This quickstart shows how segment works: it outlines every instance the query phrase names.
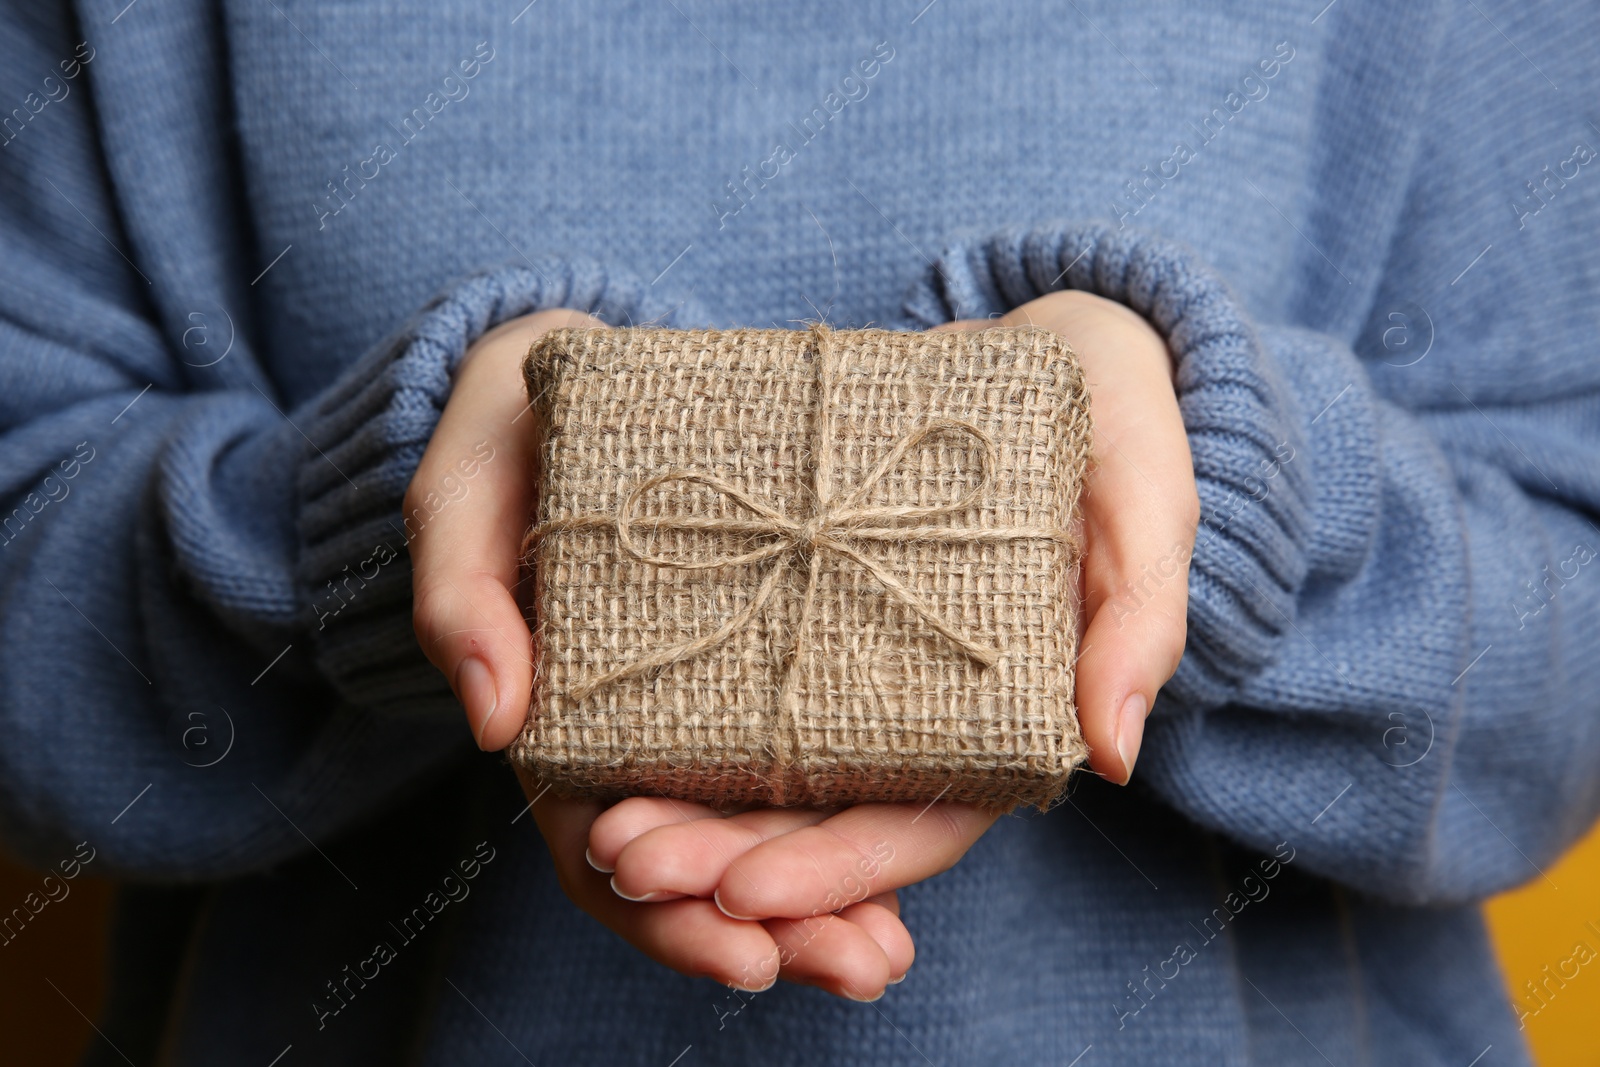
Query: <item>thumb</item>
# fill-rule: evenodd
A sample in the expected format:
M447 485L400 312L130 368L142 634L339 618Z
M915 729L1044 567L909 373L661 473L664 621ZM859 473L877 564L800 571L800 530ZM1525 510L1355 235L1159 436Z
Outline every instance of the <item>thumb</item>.
M1076 699L1083 736L1091 751L1090 767L1113 782L1127 782L1141 747L1144 723L1157 694L1176 669L1186 643L1187 578L1192 548L1192 534L1175 529L1155 532L1133 544L1123 541L1124 551L1108 550L1106 559L1086 559L1084 573L1088 625L1082 637L1076 671ZM1164 544L1159 538L1164 531L1172 536Z
M561 325L601 325L587 316L565 311L538 313L502 326L475 345L458 374L456 385L407 493L405 506L413 567L413 624L422 650L451 683L480 749L501 750L517 736L526 721L532 686L531 635L516 597L521 541L533 511L536 418L525 398L520 371L522 359L533 339Z
M1177 668L1186 646L1188 575L1198 517L1198 505L1185 431L1165 371L1141 373L1124 348L1115 362L1095 353L1084 358L1092 387L1100 387L1094 401L1096 462L1083 497L1085 548L1082 572L1086 626L1076 670L1076 702L1092 768L1115 783L1128 781L1141 746L1144 723L1158 692Z
M1187 630L1188 569L1200 512L1187 436L1174 390L1171 361L1165 341L1136 312L1090 294L1058 293L1023 306L1002 318L1001 325L1042 324L1062 334L1077 352L1090 395L1096 457L1085 484L1082 508L1085 547L1082 570L1085 627L1075 674L1077 711L1093 769L1113 782L1128 782L1141 745L1145 720L1161 687L1171 678L1184 652Z

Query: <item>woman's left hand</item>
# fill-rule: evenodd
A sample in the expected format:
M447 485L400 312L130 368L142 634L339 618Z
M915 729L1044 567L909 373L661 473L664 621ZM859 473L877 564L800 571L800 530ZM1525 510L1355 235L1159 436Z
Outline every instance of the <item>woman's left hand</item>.
M778 977L819 986L854 999L874 999L905 973L914 952L893 892L950 868L992 824L995 817L964 804L864 804L837 811L762 809L730 815L678 801L636 796L601 812L588 833L590 865L613 874L611 886L628 900L654 902L709 897L731 919L761 923L779 946L769 969L737 984L760 989ZM939 329L1039 325L1061 334L1078 353L1091 395L1096 460L1084 496L1083 629L1076 672L1076 704L1093 771L1124 784L1132 773L1148 711L1182 656L1186 637L1187 573L1200 511L1185 430L1177 407L1171 361L1163 340L1140 316L1119 304L1070 290L1042 297L995 321L962 321Z

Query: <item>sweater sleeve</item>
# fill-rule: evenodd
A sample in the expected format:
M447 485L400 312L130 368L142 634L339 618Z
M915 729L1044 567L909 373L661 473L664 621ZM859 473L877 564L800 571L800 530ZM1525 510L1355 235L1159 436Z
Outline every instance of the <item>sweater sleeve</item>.
M1496 243L1499 261L1445 284L1463 265L1459 220L1415 197L1377 289L1379 310L1426 279L1441 279L1425 328L1377 311L1352 336L1253 321L1229 286L1195 252L1162 238L1097 223L1050 225L951 244L907 302L909 326L998 314L1058 287L1089 290L1138 310L1164 335L1176 360L1180 406L1192 451L1203 514L1191 560L1188 649L1153 710L1136 781L1200 824L1267 851L1287 837L1308 868L1365 892L1408 903L1474 900L1539 876L1600 812L1600 484L1600 366L1593 357L1600 258L1590 237L1600 225L1600 197L1571 195L1563 223ZM1128 587L1111 601L1137 611L1139 590Z
M1600 334L1600 183L1594 126L1580 109L1600 88L1595 69L1570 50L1528 62L1485 19L1526 40L1586 39L1598 29L1592 8L1487 6L1444 9L1433 26L1433 61L1420 69L1372 70L1358 53L1327 61L1305 119L1323 160L1296 183L1289 256L1249 282L1255 308L1194 249L1128 225L1061 224L953 242L908 300L913 325L1003 312L1056 287L1086 289L1138 310L1169 342L1203 511L1191 561L1188 647L1176 674L1153 708L1135 782L1201 825L1267 852L1287 838L1308 870L1403 904L1472 901L1540 876L1600 812L1600 372L1593 345ZM1400 111L1382 79L1421 88ZM1115 591L1123 610L1138 610L1139 589Z
M292 405L281 398L251 337L248 280L262 265L244 249L210 156L162 172L157 184L178 204L168 222L194 231L193 251L179 262L139 253L150 213L130 221L121 204L147 187L120 188L100 148L87 88L96 66L120 61L111 48L81 44L61 6L45 5L10 15L0 29L0 84L19 100L42 75L53 97L0 147L0 402L0 819L0 841L35 862L53 865L89 841L102 875L203 878L265 867L347 826L471 744L449 690L425 662L410 631L408 529L400 499L450 392L451 374L469 344L498 322L539 309L570 305L615 323L675 320L632 279L594 264L553 259L486 271L456 282L317 394ZM180 141L185 133L162 105L138 120L135 136ZM114 128L120 101L102 104Z

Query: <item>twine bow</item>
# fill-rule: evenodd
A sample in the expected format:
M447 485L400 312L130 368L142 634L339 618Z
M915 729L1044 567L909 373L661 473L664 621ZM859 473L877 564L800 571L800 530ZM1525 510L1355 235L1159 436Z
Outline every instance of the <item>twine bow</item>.
M819 363L819 404L814 437L814 508L804 521L790 517L713 474L678 468L648 478L635 485L613 515L582 515L543 523L530 534L529 542L557 529L596 526L613 527L621 550L637 560L663 568L690 571L716 571L773 560L750 602L710 634L651 652L572 688L570 696L581 700L603 687L713 650L744 630L768 604L795 559L807 559L809 568L799 621L778 695L780 705L793 705L793 680L807 650L823 556L830 555L849 560L869 573L888 595L979 666L992 667L1003 653L944 620L929 603L856 546L864 542L936 541L946 543L976 543L1039 539L1070 541L1063 530L1041 526L967 527L933 524L928 521L970 508L990 487L997 458L994 441L973 423L943 418L929 420L902 436L856 488L836 499L832 444L834 433L831 403L838 358L826 327L813 327ZM947 504L920 506L862 504L910 451L940 433L964 436L976 444L982 467L973 488ZM740 554L687 559L649 553L636 541L635 532L641 528L657 531L698 531L773 537L773 542ZM749 519L697 516L637 517L638 506L646 493L672 483L698 484L736 503L756 517ZM786 768L792 741L780 730L778 765Z

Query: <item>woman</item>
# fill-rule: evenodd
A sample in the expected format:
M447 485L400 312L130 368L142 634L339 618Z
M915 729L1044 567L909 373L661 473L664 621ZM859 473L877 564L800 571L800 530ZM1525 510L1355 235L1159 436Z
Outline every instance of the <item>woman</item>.
M1100 1063L1527 1062L1474 902L1539 874L1596 816L1597 668L1595 333L1594 73L1576 42L1596 36L1592 9L1255 3L1226 10L1109 5L833 4L761 9L711 3L358 5L82 2L70 8L10 5L3 21L3 372L5 521L0 825L10 848L49 867L93 852L87 870L122 879L101 1062ZM530 494L516 362L531 336L586 315L611 324L968 328L991 319L1056 328L1084 355L1100 438L1086 509L1088 614L1077 700L1094 768L1059 809L993 822L959 806L718 815L637 798L611 808L522 796L498 751L521 729L530 683L513 556ZM866 855L879 863L818 934L796 925Z

